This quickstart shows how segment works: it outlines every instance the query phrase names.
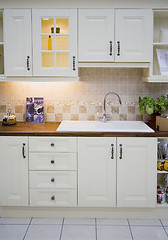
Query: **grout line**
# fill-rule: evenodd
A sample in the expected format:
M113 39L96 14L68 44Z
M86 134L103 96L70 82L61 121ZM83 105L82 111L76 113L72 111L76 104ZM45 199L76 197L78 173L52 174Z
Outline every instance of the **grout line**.
M26 236L30 226L33 218L31 218L31 219L28 226L24 236L23 239L24 240Z
M165 227L160 219L158 220L160 221L163 228L167 236L168 236L168 234L165 228Z
M64 223L64 219L63 217L62 224L60 235L59 240L61 240L62 236L63 229Z
M96 240L97 240L97 219L95 217L95 228Z
M130 224L129 219L127 219L128 224L131 235L132 240L134 240L133 235Z

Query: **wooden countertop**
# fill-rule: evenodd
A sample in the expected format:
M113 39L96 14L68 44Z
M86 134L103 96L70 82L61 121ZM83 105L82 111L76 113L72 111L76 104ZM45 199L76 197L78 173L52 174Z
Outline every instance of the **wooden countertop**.
M132 133L130 132L126 133L122 132L118 133L114 132L82 132L76 133L78 132L74 132L68 133L70 132L65 132L57 133L56 131L60 123L61 122L55 122L35 123L31 123L19 122L18 121L16 125L7 126L3 126L1 121L0 123L0 136L94 136L92 137L101 136L114 137L112 136L119 137L168 137L168 132L162 132L155 130L155 132L153 133Z

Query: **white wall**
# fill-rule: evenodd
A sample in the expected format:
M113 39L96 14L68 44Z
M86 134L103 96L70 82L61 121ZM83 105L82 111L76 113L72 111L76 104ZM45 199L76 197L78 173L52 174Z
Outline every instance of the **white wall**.
M125 8L130 7L134 8L135 7L141 7L146 8L144 7L161 8L168 8L168 0L0 0L0 8L16 8L21 7L26 8L48 8L52 7L59 8L65 8L63 7L73 8L73 7L77 8L82 7L80 8L89 7L96 8L117 7L123 7Z

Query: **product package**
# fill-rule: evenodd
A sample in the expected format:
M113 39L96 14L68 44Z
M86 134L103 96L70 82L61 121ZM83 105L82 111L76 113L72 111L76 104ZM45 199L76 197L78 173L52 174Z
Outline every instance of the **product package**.
M35 98L30 97L29 99L27 96L26 101L26 122L39 123L43 123L44 121L44 103L43 98L39 98L35 97Z

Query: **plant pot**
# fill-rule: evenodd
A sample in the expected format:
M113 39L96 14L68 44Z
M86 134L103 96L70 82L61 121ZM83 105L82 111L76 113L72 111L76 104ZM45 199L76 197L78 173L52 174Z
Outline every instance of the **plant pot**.
M156 126L156 116L160 116L162 114L151 114L150 117L151 115L151 120L150 118L149 123L150 127L155 128Z

